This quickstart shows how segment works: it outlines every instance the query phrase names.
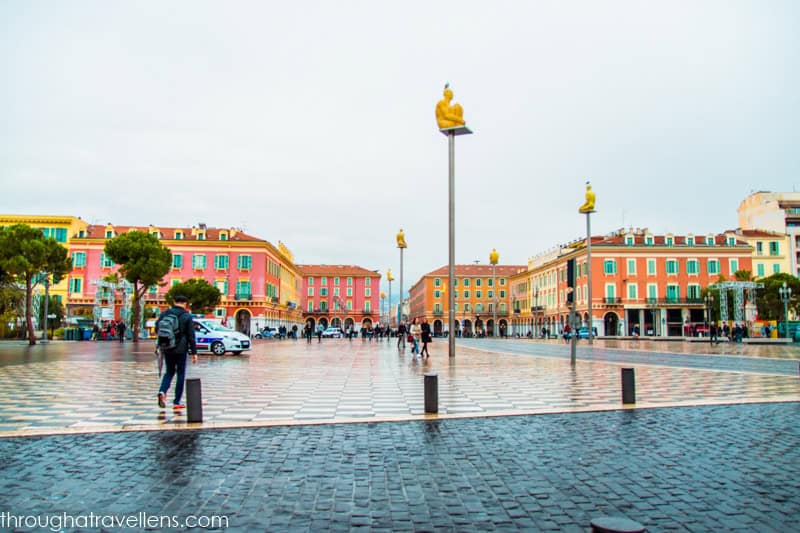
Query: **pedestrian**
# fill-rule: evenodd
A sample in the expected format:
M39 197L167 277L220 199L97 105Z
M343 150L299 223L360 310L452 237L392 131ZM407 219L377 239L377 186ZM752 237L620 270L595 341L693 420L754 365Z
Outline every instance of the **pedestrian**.
M294 324L291 329L291 333L293 340L297 341L297 332L298 328L296 324Z
M307 322L304 329L304 335L307 339L307 343L311 343L312 335L312 330L311 323Z
M100 333L100 329L97 323L94 323L92 329L92 333L91 337L95 342L98 338Z
M729 325L725 322L723 322L722 329L722 335L727 339L725 340L730 340L730 333L731 333Z
M431 336L431 330L429 322L424 317L421 326L421 331L422 349L420 353L420 356L424 355L426 359L429 358L428 343L430 343L432 339Z
M317 325L316 332L317 333L318 343L321 343L322 334L324 330L324 326L321 323Z
M718 328L716 324L712 323L709 328L710 339L710 343L714 343L718 344L719 343L718 332Z
M569 343L571 328L572 327L568 324L567 323L564 327L563 332L563 336L565 343Z
M401 349L401 342L404 348L406 340L406 334L407 330L404 322L400 322L398 326L398 333L397 337L398 337L397 347Z
M421 336L421 328L417 321L415 317L411 324L409 329L410 337L409 339L412 343L411 353L415 356L419 354L419 344Z
M165 359L166 369L158 393L158 405L163 409L166 405L166 395L171 385L172 379L177 374L173 404L173 409L177 411L184 409L185 405L181 401L184 387L186 368L187 353L191 353L193 365L197 363L197 352L193 322L189 307L188 299L184 296L178 294L175 298L173 307L161 314L158 319L155 327L158 337L158 343Z
M119 336L119 342L123 342L126 329L126 325L125 325L124 321L120 320L117 327L117 331Z

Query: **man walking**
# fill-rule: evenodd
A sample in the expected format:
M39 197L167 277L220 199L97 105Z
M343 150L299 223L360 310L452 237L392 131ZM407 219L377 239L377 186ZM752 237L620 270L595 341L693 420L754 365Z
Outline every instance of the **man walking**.
M166 405L166 396L171 384L173 376L177 375L173 405L173 410L180 411L186 407L181 401L185 381L187 352L191 353L193 365L197 363L197 353L192 315L188 311L189 307L188 298L180 295L175 297L173 307L161 314L156 323L156 331L158 335L158 344L164 355L166 368L158 394L158 405L163 409Z
M398 326L398 338L397 347L400 348L405 348L406 338L406 334L407 330L404 322L400 322Z
M122 319L118 323L117 327L117 331L119 335L119 342L124 342L124 338L126 329L126 325Z

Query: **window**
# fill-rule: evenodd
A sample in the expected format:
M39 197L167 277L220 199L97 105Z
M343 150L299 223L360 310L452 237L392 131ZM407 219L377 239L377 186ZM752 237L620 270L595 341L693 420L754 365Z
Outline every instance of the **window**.
M223 308L215 308L214 312L214 316L218 318L224 318L225 316L226 310Z
M649 235L645 237L645 244L648 245L653 245L654 243L654 237Z
M192 268L196 270L204 270L206 267L206 255L193 255L192 260Z
M149 294L154 295L157 293L157 285L151 285L148 289Z
M312 301L308 301L307 305L308 309L307 308L308 312L313 312L314 308L314 306L313 308L314 302Z
M320 296L323 297L327 297L328 295L328 289L324 287L320 288Z
M634 244L634 237L632 236L626 236L625 240L625 244L628 246L633 246Z
M757 264L757 277L764 277L765 275L765 265L763 264Z
M459 278L454 278L454 287L457 287L459 284Z
M691 275L695 275L699 274L699 261L696 259L691 259L687 260L687 273Z
M220 241L227 241L228 239L228 234L225 232L220 232L219 237L220 237Z
M632 300L636 300L638 297L638 288L637 284L633 283L629 283L627 287L627 298Z
M101 267L102 268L110 268L114 266L114 262L104 253L101 253L100 261Z
M227 255L216 255L214 261L215 265L215 269L220 270L228 270L228 261L229 259Z
M371 278L367 278L369 277L365 278L365 286L369 287L370 285L371 287Z
M364 304L364 310L365 312L369 312L370 310L370 306L371 302L369 301L365 301Z
M757 241L756 244L756 252L758 256L764 255L763 254L763 242L759 241Z
M172 279L170 283L170 287L173 287L181 283L181 280L179 279Z
M72 257L73 267L86 267L86 252L73 252Z
M182 257L184 257L180 254L173 254L172 259L172 268L175 269L181 269L182 267Z
M666 246L670 246L670 247L674 245L674 237L670 236L668 236L665 238L665 242Z
M482 303L478 303L475 308L476 312L482 312L483 310L483 305Z
M248 255L239 255L238 258L238 263L237 265L239 270L250 270L252 267L252 256Z
M656 259L652 258L648 258L650 259L647 259L647 274L650 275L656 275Z
M439 303L435 303L434 306L434 313L438 314L441 313L441 304Z
M220 291L220 293L224 296L228 294L228 284L227 280L219 280L215 281L215 283L216 288Z
M113 230L106 230L105 234L105 238L113 238Z
M440 287L441 285L441 279L439 278L435 278L434 281L434 287Z
M605 260L604 261L604 274L609 275L616 274L616 261L612 259L607 259Z
M773 266L773 274L780 273L780 264L776 263L774 263Z
M499 297L501 298L505 298L506 296L506 291L502 290L500 290L499 293Z
M454 291L454 298L459 298L459 291L455 290L457 291Z
M251 295L251 284L249 280L243 281L237 281L236 292L238 298L243 299L250 299Z
M161 234L160 232L156 230L157 231L153 231L151 235L155 237L156 239L160 239L161 238Z
M709 246L714 246L714 237L712 236L707 236L706 239L706 245Z
M647 298L653 300L657 299L657 285L655 284L648 284L647 286L648 294Z
M339 290L340 291L339 287L334 287L334 291L333 295L338 297L340 294Z
M627 259L627 274L630 275L635 275L636 273L636 260L634 259Z
M469 287L470 285L470 278L464 278L463 282L463 286L465 287Z
M346 291L346 296L348 297L352 297L352 288L350 287L348 287Z
M701 290L700 285L694 284L689 284L687 287L687 298L694 300L701 300Z
M689 246L694 246L695 241L694 238L695 237L691 237L687 236L686 239L686 245Z
M731 247L732 247L736 245L736 241L734 237L727 237L727 245Z
M711 259L709 260L708 261L708 273L711 274L719 274L720 272L720 265L719 260L715 259Z
M487 286L492 287L493 287L493 281L495 281L491 278L487 279Z
M779 252L779 242L777 241L770 241L770 255L772 256L776 256L780 255Z
M667 259L665 265L666 273L669 275L674 275L678 274L678 261L675 259Z
M313 276L308 278L308 284L309 286L313 286L314 284L314 278Z
M499 309L501 313L505 313L507 310L507 305L504 303L500 303L499 305Z
M347 310L351 310L353 309L353 305L352 300L347 300L346 304L346 308ZM348 290L350 290L349 288Z
M500 280L500 284L501 286L505 286L506 280L505 278L501 278Z
M616 297L616 285L614 284L606 284L605 289L606 298L609 300L614 300Z
M320 284L323 285L327 285L327 278L326 276L322 276L320 280Z
M463 296L465 299L470 298L470 292L469 290L465 290L464 292L463 290Z
M174 238L176 240L182 240L183 238L183 232L181 231L175 231Z
M70 287L69 289L71 293L81 293L82 291L82 278L71 278L70 283Z
M347 286L352 286L353 282L353 278L352 277L348 277L347 280Z
M441 298L441 291L437 290L435 290L434 293L434 297L437 298Z
M477 287L481 287L482 285L482 280L483 279L479 278L475 280L475 286Z
M67 232L66 228L56 228L55 231L55 240L58 242L62 243L66 242L67 238Z
M205 240L205 232L199 232L197 235L197 240Z
M334 277L334 284L335 286L339 286L340 282L340 278L338 277Z
M371 288L367 287L365 289L365 294L364 292L365 297L370 297L371 295ZM368 277L367 279L369 279Z
M739 270L738 265L738 260L736 259L729 259L729 270L731 274L731 275L738 271Z
M475 296L477 298L482 298L482 291L478 290L477 289Z
M313 297L314 295L314 288L312 287L308 287L308 295L309 297Z
M668 302L674 302L672 303L678 302L679 298L679 286L676 284L667 284L666 289L666 298Z
M464 306L464 310L465 312L469 312L471 311L471 307L470 303L465 303Z
M487 290L487 298L493 298L494 296L494 291L489 290L488 292Z
M324 311L323 312L328 310L328 305L327 301L321 301L320 304L320 308L319 306L320 311Z

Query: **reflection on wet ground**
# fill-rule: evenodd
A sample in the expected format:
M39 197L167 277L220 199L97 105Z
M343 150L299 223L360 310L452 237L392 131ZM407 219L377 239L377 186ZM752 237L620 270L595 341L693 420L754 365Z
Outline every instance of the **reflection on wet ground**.
M569 364L569 346L552 341L460 339L455 359L447 357L447 343L437 340L432 344L431 358L423 363L396 349L394 342L331 339L321 342L258 340L247 356L201 356L199 364L189 368L188 376L202 379L204 427L221 427L351 421L408 420L431 418L424 413L423 374L434 370L439 376L439 418L620 409L620 368L627 365L636 369L637 407L738 403L800 400L800 381L797 376L798 354L792 360L786 347L749 347L734 356L667 353L659 350L665 344L671 349L675 343L639 342L643 347L618 350L601 341L591 348L582 343L575 368ZM158 409L156 402L158 380L152 343L80 342L55 342L45 346L29 347L13 343L0 343L0 435L186 427L185 416Z

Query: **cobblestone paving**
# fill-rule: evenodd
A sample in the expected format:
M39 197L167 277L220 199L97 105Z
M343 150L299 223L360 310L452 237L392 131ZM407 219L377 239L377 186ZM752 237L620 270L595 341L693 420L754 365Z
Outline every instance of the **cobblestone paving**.
M671 531L800 531L800 403L780 403L638 410L472 419L186 431L131 432L0 439L0 509L14 514L79 513L111 514L226 515L230 531L587 531L591 519L604 514L625 516L643 523L650 532Z
M398 352L393 343L330 340L322 343L263 341L247 357L202 356L200 364L190 367L189 376L202 378L204 427L213 427L363 420L424 419L423 374L432 370L439 373L439 417L617 409L621 406L620 363L589 359L584 348L574 369L565 358L569 352L565 345L546 345L545 357L473 350L463 342L454 361L448 360L446 342L434 342L431 360L420 364L405 353ZM26 348L0 345L0 436L185 426L185 416L158 409L154 398L158 382L150 343L131 344L105 343L55 343L49 346ZM670 367L660 363L671 356L653 352L649 359L635 353L636 382L637 407L800 400L800 381L795 374L758 373L745 366L736 372L705 368L725 357L693 356L699 368ZM627 352L597 348L624 361ZM534 344L504 342L503 347L522 347Z

